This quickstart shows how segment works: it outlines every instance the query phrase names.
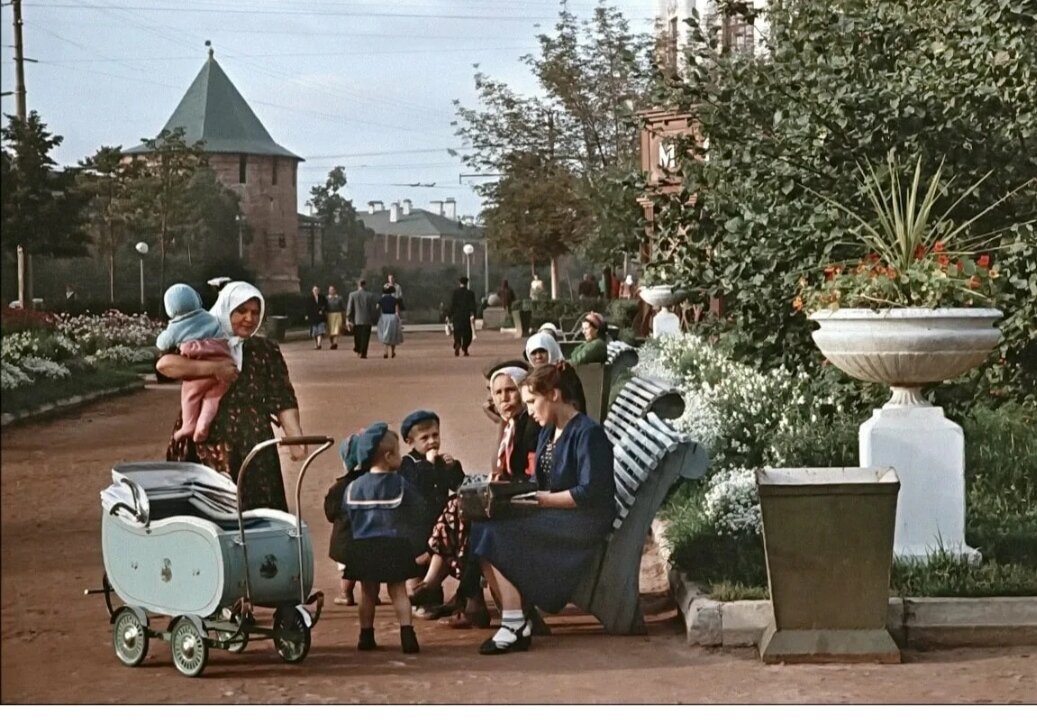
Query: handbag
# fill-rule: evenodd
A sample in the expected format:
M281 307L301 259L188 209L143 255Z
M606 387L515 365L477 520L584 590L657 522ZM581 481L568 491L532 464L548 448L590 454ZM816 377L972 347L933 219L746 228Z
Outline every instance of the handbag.
M538 506L535 495L538 489L537 483L532 480L490 481L486 475L469 475L458 489L459 506L461 513L466 519L475 521L496 519Z

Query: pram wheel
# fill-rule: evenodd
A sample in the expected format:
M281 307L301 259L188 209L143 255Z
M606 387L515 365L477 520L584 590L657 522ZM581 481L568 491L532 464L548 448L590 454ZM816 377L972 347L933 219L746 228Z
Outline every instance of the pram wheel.
M307 656L311 643L311 635L309 626L297 608L288 606L281 606L275 611L273 624L275 648L282 659L288 663L295 663L300 662Z
M249 614L244 625L241 630L232 643L228 644L224 649L231 653L240 653L244 652L249 642L250 638L246 628L254 623L253 617ZM221 630L217 632L217 637L220 642L225 643L232 638L233 632ZM233 624L237 625L241 619L239 613L234 613L229 616L228 621Z
M140 621L135 613L127 608L122 608L116 613L113 625L113 647L118 658L124 665L132 667L140 665L147 656L149 645L146 623Z
M176 621L172 629L170 641L173 661L178 671L189 677L196 677L201 675L206 665L208 656L208 642L204 634L189 618L183 617Z

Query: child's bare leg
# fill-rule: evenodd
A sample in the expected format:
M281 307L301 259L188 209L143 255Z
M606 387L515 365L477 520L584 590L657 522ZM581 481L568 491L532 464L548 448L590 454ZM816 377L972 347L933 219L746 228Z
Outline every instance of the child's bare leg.
M407 592L405 582L387 583L388 591L397 619L401 626L408 626L412 624L411 604Z
M373 628L375 614L375 610L380 588L380 583L368 581L361 581L361 596L358 613L361 628Z

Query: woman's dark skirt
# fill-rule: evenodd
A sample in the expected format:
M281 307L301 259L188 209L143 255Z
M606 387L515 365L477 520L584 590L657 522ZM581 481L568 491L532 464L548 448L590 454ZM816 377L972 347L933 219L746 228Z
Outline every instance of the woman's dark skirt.
M525 604L533 604L547 612L558 612L569 602L578 583L600 550L611 527L612 512L578 509L538 510L512 517L472 523L470 535L470 553L493 564L519 591Z
M352 540L346 552L345 570L344 578L365 582L395 583L416 577L423 577L424 571L415 561L415 555L409 542L400 538L381 537Z

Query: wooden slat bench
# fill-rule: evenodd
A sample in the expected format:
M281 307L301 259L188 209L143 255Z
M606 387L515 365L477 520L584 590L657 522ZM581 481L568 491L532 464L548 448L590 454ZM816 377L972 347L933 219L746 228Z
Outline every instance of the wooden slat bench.
M677 390L666 382L634 376L625 385L609 409L604 424L606 432L614 447L617 513L612 532L595 562L580 581L572 602L598 618L608 632L615 634L636 634L644 631L644 621L640 603L639 579L642 550L652 522L671 487L681 478L694 479L702 477L709 463L708 453L701 445L675 430L667 420L679 417L684 411L684 402Z
M634 367L639 360L635 349L629 345L619 341L611 341L608 345L608 361L603 364L586 364L575 367L583 388L588 408L586 412L591 418L600 423L607 417L609 404L609 395L612 383L621 373Z

